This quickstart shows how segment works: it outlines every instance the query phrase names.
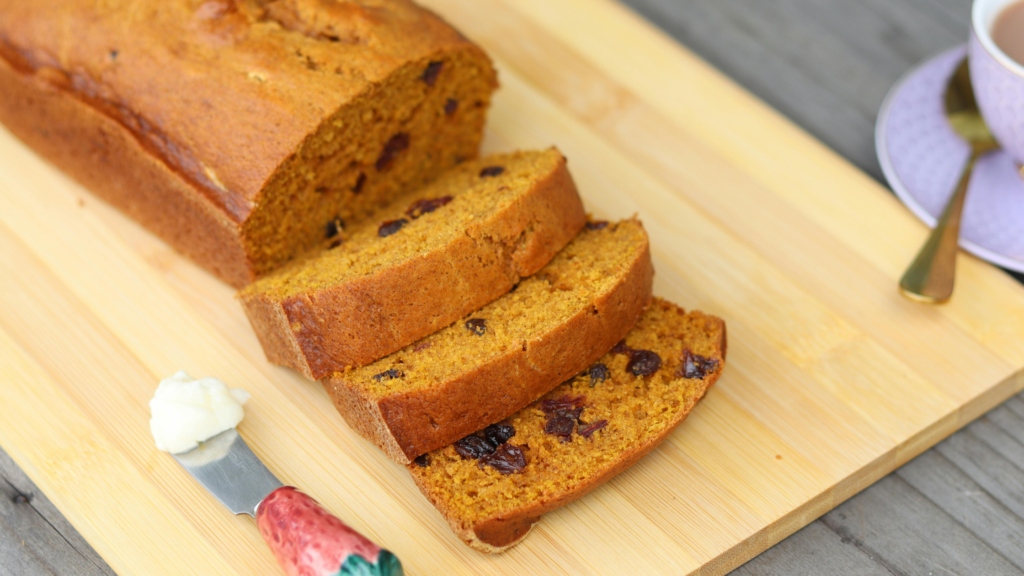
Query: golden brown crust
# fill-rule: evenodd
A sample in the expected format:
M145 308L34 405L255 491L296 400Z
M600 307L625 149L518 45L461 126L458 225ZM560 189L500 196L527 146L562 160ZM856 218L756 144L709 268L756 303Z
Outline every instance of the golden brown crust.
M346 421L398 463L407 464L418 455L443 447L471 433L512 414L593 363L626 335L651 301L653 274L649 245L644 244L643 249L624 268L621 278L612 289L594 299L590 308L577 312L566 321L545 333L536 335L523 349L515 348L436 387L383 398L365 397L362 389L347 382L344 372L323 380L325 388ZM366 417L376 417L378 413L383 420L371 422L363 421ZM373 404L377 409L355 408ZM481 394L482 383L486 383L486 394Z
M309 244L306 232L323 225L318 221L359 202L367 206L395 194L401 184L432 178L459 158L474 157L495 76L486 55L438 17L407 0L361 0L357 2L325 3L312 0L169 0L165 2L66 0L11 0L0 13L0 118L13 132L55 164L227 282L240 288ZM305 182L311 175L324 181L339 173L354 179L365 164L372 168L384 142L395 132L413 130L412 142L396 167L373 171L362 192L329 193L329 201L318 200L320 182ZM467 99L449 119L440 112L446 96L419 81L425 67L442 59L461 79L442 78L446 91L463 86ZM354 149L331 143L333 132L349 136L339 125L354 102L372 129L357 133L382 132ZM381 109L379 93L396 91L396 84L431 105L410 111L402 99ZM304 197L308 208L302 215L284 213L272 199L297 195Z
M486 553L500 553L524 540L540 517L517 517L512 519L498 518L492 518L466 530L460 531L460 536L473 548Z
M231 284L238 285L248 282L252 276L239 237L239 227L193 186L151 154L119 123L89 107L69 93L35 77L21 74L0 57L0 121L24 142L105 200L118 207L199 264ZM46 74L61 75L60 71L54 69Z
M246 298L240 295L238 297L269 362L279 365L291 367L308 374L308 370L305 366L303 353L294 337L288 337L294 334L292 326L284 309L279 303L261 294L254 297Z
M546 264L583 226L587 218L563 157L552 171L542 176L515 202L476 223L448 244L380 270L371 276L351 280L326 288L281 299L269 292L244 291L239 295L269 361L296 369L313 380L348 367L368 364L448 325L508 292L521 277L530 276Z

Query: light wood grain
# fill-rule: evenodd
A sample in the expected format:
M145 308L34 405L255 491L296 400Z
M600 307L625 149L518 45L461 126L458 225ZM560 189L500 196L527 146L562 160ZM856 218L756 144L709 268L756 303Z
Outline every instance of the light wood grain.
M174 574L205 561L200 573L272 573L272 564L250 520L231 517L166 456L155 451L148 436L146 403L158 379L182 367L197 375L214 374L254 394L240 433L283 480L303 487L352 525L398 553L412 573L725 572L796 530L1024 386L1024 290L997 270L964 255L960 291L949 307L918 307L898 297L894 280L925 234L923 228L871 180L629 12L605 0L532 1L434 0L428 2L489 49L501 65L503 86L492 113L486 149L560 145L590 209L607 218L639 213L653 238L658 294L727 318L732 343L727 373L681 429L650 457L583 500L545 517L526 543L501 556L481 556L460 544L399 468L346 428L319 387L266 362L230 291L46 165L4 133L0 134L0 345L0 375L16 384L0 392L0 442L119 574ZM189 554L183 565L170 554Z
M624 0L632 8L883 184L874 146L874 121L886 92L907 70L933 54L963 43L969 32L970 0L857 0L853 2L810 0ZM855 544L869 526L883 527L875 536L900 542L908 538L890 519L897 511L877 504L887 499L873 497L872 493L889 491L889 484L876 484L827 515L847 514L849 532L841 539L818 520L744 566L741 573L772 574L804 573L837 576L866 571L862 563L842 561L848 555L884 565L893 564L883 556L866 554ZM959 497L949 491L923 492L933 503L936 516L947 512L984 543L993 546L1017 533L1006 527L1018 525L1023 520L981 488ZM933 458L935 448L895 472L902 476L912 465L916 474L924 474L940 485L957 485L964 473L943 457ZM910 547L893 546L890 552L906 555L902 564L921 567L927 564ZM961 531L955 539L953 534L934 534L941 546L958 547L963 536ZM1010 558L1004 546L998 551Z
M209 543L194 533L179 511L159 495L151 481L128 463L127 458L112 445L54 384L45 370L30 357L6 331L0 332L0 358L4 371L4 387L0 388L0 400L5 409L0 429L5 445L13 446L12 456L32 476L39 479L55 503L116 570L123 573L142 573L153 568L163 572L173 565L179 570L214 571L223 574L236 573L216 553ZM166 546L165 535L173 535L174 546ZM121 554L120 550L132 550L132 554Z

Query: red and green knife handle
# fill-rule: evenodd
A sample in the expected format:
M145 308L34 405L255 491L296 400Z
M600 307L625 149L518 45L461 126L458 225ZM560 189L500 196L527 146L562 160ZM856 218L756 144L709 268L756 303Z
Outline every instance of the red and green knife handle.
M308 496L291 487L282 487L269 494L257 508L256 519L261 535L288 576L403 576L402 566L394 555L378 546L342 522Z

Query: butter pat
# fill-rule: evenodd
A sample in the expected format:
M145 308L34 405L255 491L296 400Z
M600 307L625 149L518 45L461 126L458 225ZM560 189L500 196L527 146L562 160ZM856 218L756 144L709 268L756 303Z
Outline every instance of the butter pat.
M198 444L238 425L244 415L242 406L251 396L242 389L231 389L223 382L214 378L193 379L185 371L180 371L160 383L150 404L151 413L150 428L158 449L174 454L180 454L196 448Z

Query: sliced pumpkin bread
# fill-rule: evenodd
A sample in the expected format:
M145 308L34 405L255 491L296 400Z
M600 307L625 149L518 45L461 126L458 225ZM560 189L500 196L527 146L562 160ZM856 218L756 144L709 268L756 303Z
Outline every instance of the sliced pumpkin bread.
M632 219L613 224L592 222L541 271L523 281L511 292L452 325L370 365L334 374L324 380L325 388L348 423L399 463L408 463L414 457L449 444L489 424L504 419L591 364L625 336L650 302L653 272L647 235L639 221Z
M492 425L449 446L417 458L408 468L420 488L466 544L482 552L500 552L520 542L542 514L570 503L620 473L658 445L681 423L723 371L727 345L725 324L721 319L698 312L687 312L668 302L657 298L624 341L581 374L499 424Z
M347 228L339 219L325 227L323 248L318 254L293 264L245 288L238 296L270 362L292 367L314 380L344 368L368 364L448 325L508 292L521 278L535 273L575 236L587 219L563 156L555 148L543 151L497 155L461 165L430 185L403 196L358 225Z

